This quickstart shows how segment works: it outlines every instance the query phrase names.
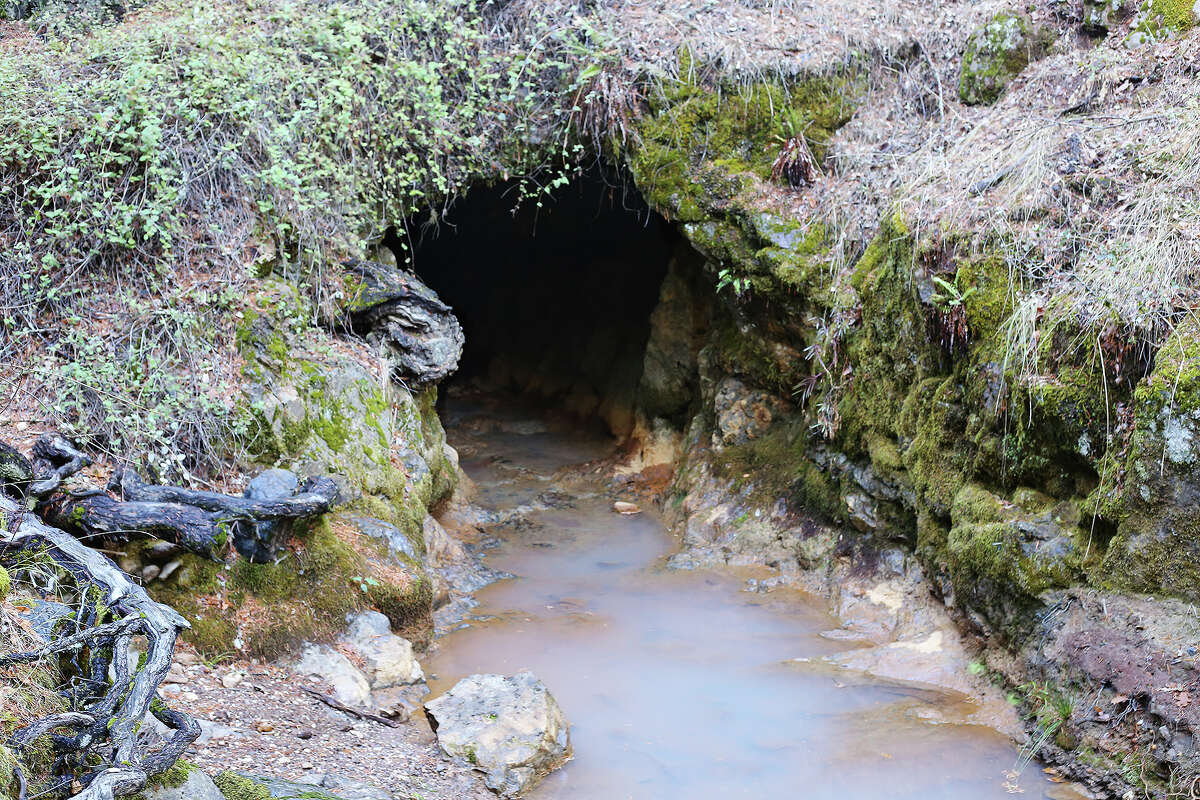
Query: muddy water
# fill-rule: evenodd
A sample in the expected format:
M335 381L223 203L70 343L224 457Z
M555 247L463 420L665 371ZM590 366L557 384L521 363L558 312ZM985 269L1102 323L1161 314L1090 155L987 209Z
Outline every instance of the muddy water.
M609 445L603 440L549 431L535 420L459 405L447 414L447 427L467 472L479 485L479 504L501 513L528 508L511 523L492 529L499 541L486 557L492 566L517 576L482 589L472 619L440 640L427 667L435 697L470 673L530 670L548 684L570 720L575 759L544 782L531 796L545 800L707 800L711 798L963 799L1006 798L1015 790L1005 782L1019 755L1013 745L990 729L944 721L963 718L970 709L963 699L928 690L873 683L820 666L820 658L847 647L818 635L837 626L817 599L781 590L762 595L743 591L746 575L665 569L664 561L678 546L654 514L614 515L600 479L555 471L604 455ZM1025 798L1069 797L1031 765L1017 780Z

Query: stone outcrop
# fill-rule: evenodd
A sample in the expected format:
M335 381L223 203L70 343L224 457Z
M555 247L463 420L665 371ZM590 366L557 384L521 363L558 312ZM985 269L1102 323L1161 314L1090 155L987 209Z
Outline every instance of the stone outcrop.
M486 785L503 798L516 797L528 791L551 771L564 763L572 755L567 721L557 703L546 687L530 673L523 672L510 677L499 675L474 675L462 680L445 694L424 706L442 750L452 757L469 763L484 773Z
M393 378L413 387L423 387L438 383L456 371L465 341L461 326L449 307L414 274L371 261L354 261L344 265L349 281L345 310L352 330L371 341L385 345L390 355Z
M959 96L964 103L974 105L994 103L1011 80L1045 51L1046 36L1035 29L1027 18L1017 13L1006 12L997 15L970 36L963 57L959 89Z

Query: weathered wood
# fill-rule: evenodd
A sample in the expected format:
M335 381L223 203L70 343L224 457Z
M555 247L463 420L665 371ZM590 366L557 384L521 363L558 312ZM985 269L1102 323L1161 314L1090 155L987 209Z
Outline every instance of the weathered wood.
M67 726L76 732L73 737L55 736L55 748L71 754L70 763L87 764L89 771L77 780L84 788L76 796L82 800L107 800L141 790L150 776L168 768L201 733L198 724L184 713L166 711L156 692L171 666L177 635L190 624L173 609L154 601L109 559L31 513L25 512L17 500L0 495L0 561L8 563L24 552L39 552L71 575L81 590L93 589L98 595L80 606L79 632L66 637L62 646L46 645L52 653L71 648L87 652L85 683L93 689L68 695L72 705L70 712L33 721L15 733L9 743L18 751L43 732ZM174 731L161 751L148 758L139 748L136 733L148 713L153 713ZM129 648L135 635L146 637L147 654L131 672ZM56 786L59 794L70 792L75 778L68 776ZM100 623L100 609L118 621ZM7 660L25 660L33 654L13 654Z
M77 493L61 492L38 506L38 513L50 524L83 538L110 537L151 536L175 543L190 551L215 560L222 560L228 553L235 531L235 520L226 515L178 503L122 502L98 490Z
M349 706L332 697L309 687L301 686L301 690L323 703L337 710L365 720L373 721L389 727L400 727L401 723L383 716Z
M302 486L299 492L291 497L273 500L259 500L207 491L190 490L179 487L146 484L130 467L115 471L109 485L110 489L115 489L125 500L146 502L183 504L235 518L261 520L285 518L304 518L318 515L329 510L338 492L336 482L326 477L312 478Z
M39 437L32 448L33 456L32 467L37 480L28 486L28 495L40 498L55 492L67 478L77 473L92 463L91 459L77 449L66 439L60 435L46 432Z

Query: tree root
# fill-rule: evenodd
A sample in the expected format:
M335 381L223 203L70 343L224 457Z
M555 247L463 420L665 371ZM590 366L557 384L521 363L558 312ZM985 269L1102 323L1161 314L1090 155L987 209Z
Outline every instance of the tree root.
M35 652L9 654L0 660L0 666L70 653L78 675L66 695L71 711L36 720L15 732L8 743L20 755L37 738L58 729L72 732L51 735L56 753L56 771L65 776L47 791L56 795L72 795L83 800L106 800L140 791L151 776L167 770L199 735L199 725L186 714L168 709L156 694L171 665L177 635L190 626L184 618L168 607L155 602L108 558L24 510L16 499L0 495L0 561L10 563L21 553L40 553L71 574L83 594L77 632L49 643ZM148 713L153 715L173 731L164 747L148 755L136 736ZM130 657L134 637L146 637L147 647L144 659ZM25 778L20 774L17 784L24 790Z
M172 542L190 551L217 561L224 559L232 547L255 537L255 523L306 518L328 512L339 492L336 483L328 477L311 478L295 495L281 499L257 500L211 492L148 484L131 468L116 469L109 482L109 489L118 494L121 500L101 490L62 491L62 482L92 462L61 435L43 434L34 445L33 482L29 484L28 495L39 501L37 512L48 523L83 538L123 538L133 535L150 536Z
M293 496L271 500L258 500L146 483L129 468L116 470L108 486L119 498L100 490L64 491L62 483L92 462L61 435L45 434L34 444L32 465L6 444L0 454L0 563L11 565L25 554L38 554L71 575L80 595L72 631L35 650L0 656L0 667L55 658L68 665L73 679L62 693L70 710L32 721L11 735L8 744L21 757L39 737L49 736L54 746L57 781L40 793L92 800L108 800L140 791L150 777L168 770L199 734L199 725L186 714L169 709L156 693L171 665L177 636L190 624L171 608L156 602L111 560L79 541L91 537L155 536L217 561L225 557L241 536L253 537L255 525L315 516L328 511L339 491L331 478L311 479ZM172 731L164 746L151 753L137 734L150 714ZM29 782L19 766L14 777L23 800ZM144 657L134 655L133 643L144 637L148 646Z

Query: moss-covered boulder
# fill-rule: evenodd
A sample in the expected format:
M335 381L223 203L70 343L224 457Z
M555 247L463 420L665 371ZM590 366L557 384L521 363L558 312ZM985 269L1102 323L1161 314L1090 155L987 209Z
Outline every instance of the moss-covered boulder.
M963 57L959 86L959 96L963 102L972 105L990 104L996 101L1010 81L1024 70L1030 62L1043 54L1047 44L1047 34L1034 28L1029 19L1019 13L1005 12L996 15L969 37Z
M1133 28L1125 44L1132 48L1158 41L1172 38L1196 25L1200 20L1200 3L1196 0L1144 0L1139 6L1133 22Z
M1058 502L1034 490L1018 489L1009 500L993 493L978 484L967 484L955 496L951 512L951 522L943 555L959 603L969 610L980 614L990 627L1010 635L1032 623L1028 612L1039 604L1038 596L1051 589L1067 587L1081 577L1080 567L1086 545L1079 543L1079 507L1071 502Z
M1124 485L1107 489L1120 498L1109 503L1120 517L1116 534L1111 542L1098 577L1107 584L1130 591L1172 595L1194 601L1200 600L1200 323L1188 316L1159 350L1153 371L1135 391L1135 427L1123 467Z

